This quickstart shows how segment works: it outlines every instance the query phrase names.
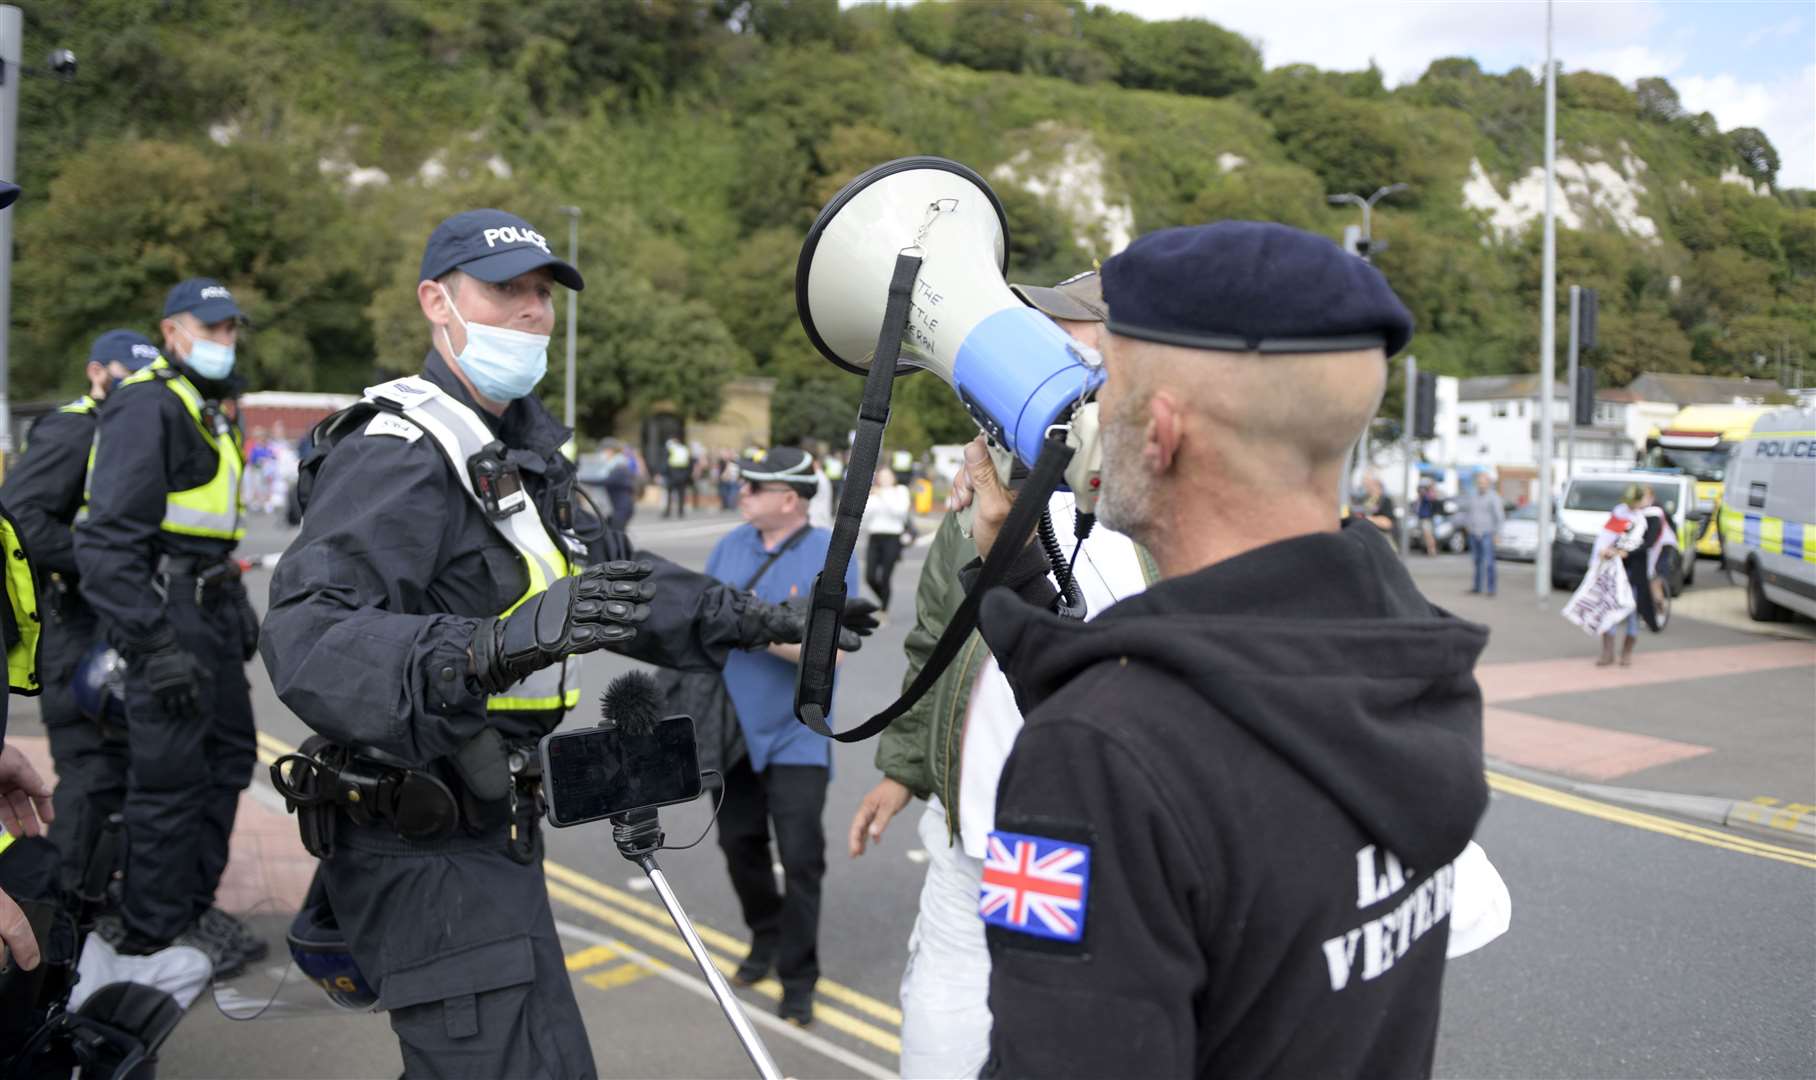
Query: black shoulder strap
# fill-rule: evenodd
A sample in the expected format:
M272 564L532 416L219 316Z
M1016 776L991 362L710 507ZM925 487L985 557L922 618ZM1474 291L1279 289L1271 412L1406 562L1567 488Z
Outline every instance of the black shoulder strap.
M380 411L392 411L369 399L363 399L319 421L312 430L310 448L299 462L296 486L299 506L306 510L318 470L330 452L362 423Z
M779 559L794 547L812 531L811 522L803 525L786 539L776 550L768 554L762 563L742 587L742 591L749 592Z
M824 721L830 710L839 630L846 599L845 578L860 530L869 485L847 482L841 491L827 557L810 593L810 614L803 640L794 709L798 718L818 733L831 735ZM878 342L866 378L847 474L854 477L874 476L879 460L902 339L906 329L913 286L923 259L911 249L898 254Z
M814 732L841 742L858 742L877 734L916 703L939 678L974 629L981 598L1000 581L1035 528L1074 453L1062 431L1050 433L975 584L953 616L913 684L892 705L855 728L839 734L826 723L830 713L838 631L846 597L844 580L860 526L869 486L848 481L843 488L826 563L813 585L811 616L803 644L795 698L796 717ZM906 251L898 256L879 340L868 372L847 476L872 476L877 468L902 339L906 329L912 288L922 259Z

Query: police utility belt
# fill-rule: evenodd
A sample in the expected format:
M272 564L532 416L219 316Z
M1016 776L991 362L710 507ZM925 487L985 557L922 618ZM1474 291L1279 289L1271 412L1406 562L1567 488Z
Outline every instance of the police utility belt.
M271 766L272 782L298 817L304 846L319 859L332 854L342 815L355 826L385 828L408 843L431 845L450 839L461 828L476 836L508 824L507 853L526 865L539 857L541 801L539 759L532 744L508 746L495 728L487 727L449 759L445 775L416 766L369 748L343 746L318 735ZM317 434L331 445L364 424L363 434L412 439L428 435L495 532L515 549L526 569L529 587L505 614L570 572L572 562L584 556L585 548L571 533L571 509L558 499L558 529L552 532L542 521L502 443L472 410L419 376L412 376L367 388L363 401L324 423ZM488 712L561 712L578 704L580 685L578 656L529 676L486 701Z
M487 728L451 760L455 783L375 749L346 747L320 735L310 737L297 751L280 757L270 767L271 781L297 818L303 845L317 859L333 855L343 818L356 827L387 830L406 843L427 846L439 845L462 831L477 836L508 825L507 853L519 863L532 864L540 855L541 773L534 742L508 747L494 729Z
M189 591L199 607L206 597L231 583L239 581L242 573L239 563L231 558L221 557L192 557L166 554L160 556L153 580L154 591L163 599Z

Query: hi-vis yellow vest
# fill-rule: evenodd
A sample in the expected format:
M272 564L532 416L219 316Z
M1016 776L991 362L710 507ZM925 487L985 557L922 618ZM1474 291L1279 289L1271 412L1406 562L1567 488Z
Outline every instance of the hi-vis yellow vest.
M364 399L385 408L365 429L382 431L401 417L433 439L464 489L478 502L466 463L495 438L484 421L470 409L418 375L367 388ZM576 541L552 536L527 496L517 510L501 520L489 520L493 528L517 551L528 573L527 591L499 615L506 615L545 590L558 578L575 572L570 553L577 556L584 550ZM580 700L580 658L571 656L561 663L534 673L486 701L489 711L543 711L572 709Z
M217 470L211 479L199 487L168 493L161 529L170 533L238 541L245 536L245 508L241 492L244 458L238 431L222 416L216 414L212 431L203 410L203 398L192 383L161 357L120 382L120 388L156 379L177 396L203 436L217 451Z
M12 622L17 629L17 640L7 643L8 688L10 692L30 696L39 693L38 652L41 624L32 569L23 544L9 515L0 510L0 554L5 558L5 588Z

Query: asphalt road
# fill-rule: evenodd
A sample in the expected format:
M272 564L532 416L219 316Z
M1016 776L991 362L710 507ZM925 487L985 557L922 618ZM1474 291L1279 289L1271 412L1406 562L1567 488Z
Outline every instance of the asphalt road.
M1502 940L1450 966L1437 1064L1440 1075L1471 1077L1816 1076L1816 863L1802 838L1784 836L1719 843L1695 833L1661 832L1656 816L1592 813L1509 782L1498 791L1478 836L1513 891L1513 928ZM640 872L619 857L602 825L548 831L549 878L579 997L601 1071L612 1076L741 1076L751 1071ZM828 862L820 953L824 976L817 1023L805 1034L773 1021L774 995L743 993L785 1072L795 1076L889 1075L895 1064L897 986L924 867L914 830L919 803L892 826L881 847L857 861L845 856L844 838L852 811L877 778L870 744L838 747L827 806ZM201 1003L184 1022L164 1055L166 1076L383 1076L399 1072L395 1046L381 1017L229 1023ZM1791 729L1755 748L1760 776L1714 773L1685 783L1738 783L1816 802L1810 747L1816 707L1809 667L1738 681L1713 699L1728 717L1766 711ZM1513 568L1494 603L1457 597L1466 558L1415 559L1413 568L1434 598L1496 628L1488 659L1519 661L1589 652L1518 590ZM846 728L892 700L902 672L900 651L925 548L908 551L895 577L899 612L843 669L835 723ZM664 854L661 865L723 966L741 956L742 925L711 838L696 849ZM633 527L645 546L697 567L732 519L714 516ZM261 670L254 672L255 702L268 753L301 741L307 730L277 703ZM1743 629L1687 620L1672 628L1676 647L1758 642ZM706 828L710 809L703 803L662 812L671 843L685 843ZM591 701L625 662L607 657L590 659L586 677ZM280 550L286 537L267 525L248 539L251 553ZM262 603L264 577L248 582ZM570 724L591 724L584 710Z

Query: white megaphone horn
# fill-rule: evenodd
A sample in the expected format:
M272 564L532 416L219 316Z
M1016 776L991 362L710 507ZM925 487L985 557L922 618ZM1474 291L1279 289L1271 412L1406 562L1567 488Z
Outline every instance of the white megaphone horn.
M795 279L798 315L811 342L836 366L865 375L879 339L898 253L911 249L921 255L896 375L927 368L952 386L978 425L996 443L1032 465L1052 428L1064 424L1078 453L1066 477L1081 499L1095 503L1095 404L1088 404L1104 379L1100 359L1036 309L1025 306L1006 284L1007 226L1001 204L982 176L960 164L936 157L912 157L877 165L851 182L821 211L802 248Z

